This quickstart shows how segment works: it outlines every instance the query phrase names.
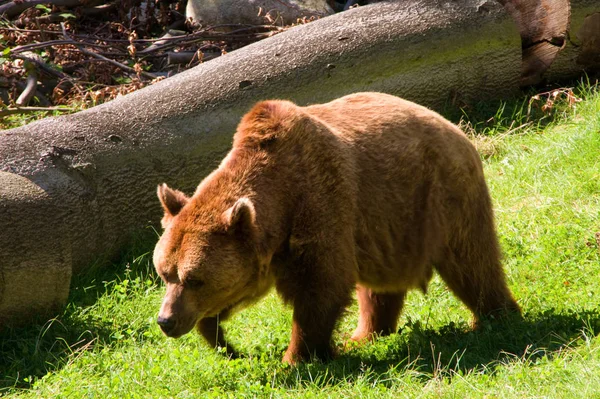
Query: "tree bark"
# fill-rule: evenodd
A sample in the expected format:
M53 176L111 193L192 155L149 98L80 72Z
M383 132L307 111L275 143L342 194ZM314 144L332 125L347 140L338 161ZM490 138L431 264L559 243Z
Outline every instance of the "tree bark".
M51 118L0 133L0 184L0 324L27 321L33 315L55 310L66 299L71 273L81 273L101 256L110 256L130 242L132 235L159 221L161 209L155 195L157 184L165 182L191 193L203 177L216 167L231 145L231 138L241 117L256 101L268 98L284 98L303 104L328 101L349 93L366 90L387 92L436 108L451 103L459 104L495 98L505 98L518 92L521 79L521 36L509 14L496 1L474 0L403 0L360 7L295 28L225 55L139 91L86 111L63 117ZM582 70L582 65L571 65L569 72Z

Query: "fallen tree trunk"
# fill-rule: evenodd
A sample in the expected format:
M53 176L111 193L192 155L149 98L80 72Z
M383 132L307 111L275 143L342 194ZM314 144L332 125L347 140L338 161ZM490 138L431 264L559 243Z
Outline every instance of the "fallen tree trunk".
M191 192L204 175L216 167L230 146L232 135L241 116L256 101L267 98L286 98L302 104L326 101L352 92L369 90L392 93L435 108L453 102L460 104L476 100L507 97L517 92L521 78L521 40L518 29L507 12L496 1L458 0L451 2L404 0L361 7L301 26L223 56L147 88L86 111L63 117L46 119L21 128L0 132L0 226L0 324L27 320L33 315L56 310L67 298L71 274L80 272L102 255L110 256L129 242L132 235L160 218L160 207L155 197L156 184L164 182ZM582 66L576 64L568 71L581 70Z

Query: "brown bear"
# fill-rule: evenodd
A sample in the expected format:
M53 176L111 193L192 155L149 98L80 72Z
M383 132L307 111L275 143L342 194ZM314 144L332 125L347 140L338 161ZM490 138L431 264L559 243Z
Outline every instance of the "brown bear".
M359 341L374 335L394 333L407 290L414 288L425 290L435 270L478 319L483 315L520 309L506 286L494 224L492 206L478 153L460 129L431 110L397 97L379 93L355 93L325 104L301 107L287 101L262 101L243 117L233 138L233 147L217 169L202 181L191 198L162 184L157 193L165 212L162 221L164 231L153 254L156 270L166 284L166 292L157 321L166 336L179 337L195 327L211 345L225 347L231 352L219 323L234 311L259 299L274 285L285 302L293 306L292 338L283 360L292 364L315 355L323 359L332 355L332 332L340 315L351 300L353 288L357 290L360 313L358 326L351 339Z

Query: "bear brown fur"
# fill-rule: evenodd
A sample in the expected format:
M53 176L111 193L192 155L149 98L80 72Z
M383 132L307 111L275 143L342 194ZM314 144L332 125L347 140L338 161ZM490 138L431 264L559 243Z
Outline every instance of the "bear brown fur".
M325 104L300 107L288 101L262 101L244 116L233 139L233 148L215 171L202 181L191 198L162 184L157 192L165 212L162 222L164 230L154 252L155 268L168 287L157 320L166 335L177 338L196 327L212 346L221 345L231 352L219 323L235 310L259 299L274 285L285 302L293 306L292 337L283 361L291 363L308 359L312 354L322 358L332 356L331 338L336 322L349 302L356 287L360 311L359 324L351 339L359 341L377 334L394 333L407 290L426 287L435 270L478 319L483 315L519 309L506 284L494 224L492 206L478 153L460 129L431 110L390 95L375 93L356 93Z

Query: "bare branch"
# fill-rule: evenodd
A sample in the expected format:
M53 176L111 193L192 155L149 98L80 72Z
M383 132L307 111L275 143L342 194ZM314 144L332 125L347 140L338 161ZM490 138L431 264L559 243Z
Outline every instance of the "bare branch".
M169 65L180 64L188 64L194 61L202 61L204 62L218 57L222 54L219 52L201 52L198 51L194 52L167 52L167 62Z
M71 7L84 5L91 6L97 5L104 2L100 0L87 1L83 0L20 0L18 1L11 1L6 4L0 5L0 15L3 15L6 19L11 19L26 10L40 4L51 4L57 6L64 6Z
M55 12L57 13L52 13L38 17L30 18L26 18L19 20L19 24L23 24L27 25L28 23L35 22L39 27L39 23L54 23L67 20L70 17L65 16L63 12ZM115 10L117 4L114 2L112 3L104 4L94 7L83 7L78 10L78 15L87 16L92 16L112 11L114 8Z
M82 53L95 58L99 59L117 67L124 70L137 75L138 72L135 69L111 59L103 56L97 53L95 53L84 48L80 43L75 41L70 38L66 30L64 23L60 23L63 31L63 36L67 39L71 40L73 45L77 47ZM138 73L150 79L155 79L157 76L151 73L142 70Z
M138 53L148 53L153 51L160 47L169 42L169 38L170 39L174 37L186 37L185 32L177 30L169 30L157 41L156 41L151 45L145 49Z
M202 40L255 40L263 37L267 37L285 30L279 27L267 25L217 25L189 34L174 34L182 31L170 31L170 34L159 38L149 39L137 39L132 42L135 44L154 43L156 45L161 45L169 43L173 46L183 41L187 44ZM36 43L20 46L11 49L11 53L22 52L54 45L71 44L70 40L55 40L46 42ZM30 33L41 33L41 30L24 29L9 27L4 28L4 30L17 32ZM99 40L94 36L79 34L70 36L72 39L93 40ZM116 43L131 43L131 41L124 39L102 38L102 41ZM239 28L228 32L211 32L221 27L237 27ZM108 46L95 43L80 43L90 47L106 48ZM53 35L61 35L61 32L45 30L43 33ZM138 54L146 52L152 52L160 48L149 48L139 51ZM265 30L268 32L257 32L255 31ZM169 46L159 47L162 49Z
M220 34L208 34L204 32L180 36L176 36L168 38L162 38L159 40L164 41L164 44L151 46L146 49L139 51L138 54L145 54L174 47L178 45L189 45L201 41L218 41L233 40L241 42L252 42L272 36L275 32L243 34L238 34L231 32Z
M35 92L34 96L37 101L37 102L36 106L45 107L52 106L52 104L44 94L39 89ZM15 83L16 88L21 91L25 90L26 84L26 83L19 81ZM0 82L0 86L2 86L4 82Z
M42 48L50 47L60 45L77 45L81 43L70 38L66 40L54 40L26 45L19 46L10 50L11 54L15 54L20 53L26 51L30 51ZM87 46L102 48L107 48L108 46L104 45L89 43L85 43L86 47ZM48 33L51 31L44 31L44 33Z
M16 101L16 105L23 106L27 105L34 96L36 92L37 88L37 83L38 75L36 69L32 68L27 75L26 86L22 93L19 96Z
M27 105L34 96L36 92L37 88L38 73L36 67L36 63L32 62L28 59L24 61L24 66L27 73L26 87L16 100L16 105L21 106ZM41 57L36 54L32 53L26 55L32 59L37 58L41 59Z
M68 75L54 68L49 65L40 57L36 54L35 56L29 53L25 53L23 54L19 54L13 55L13 58L20 59L24 61L34 63L41 69L45 72L61 79L66 79L71 80L72 78Z

